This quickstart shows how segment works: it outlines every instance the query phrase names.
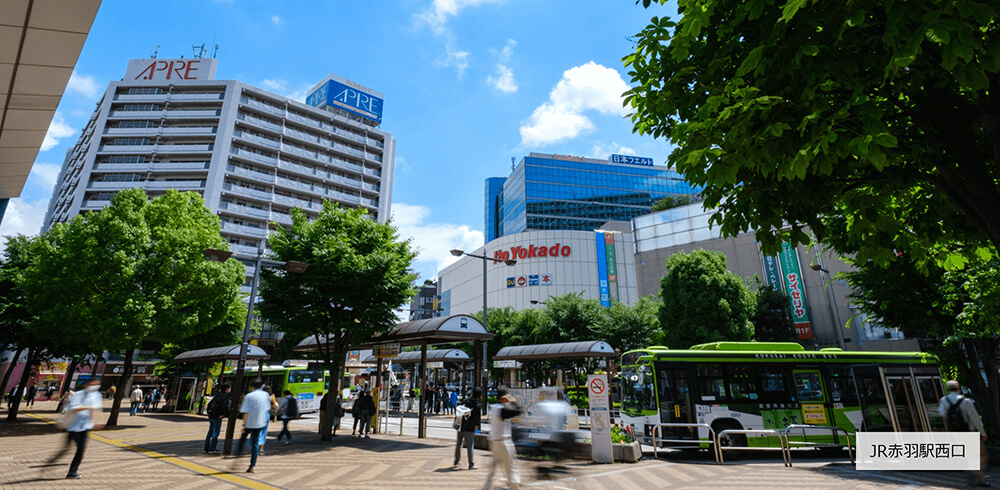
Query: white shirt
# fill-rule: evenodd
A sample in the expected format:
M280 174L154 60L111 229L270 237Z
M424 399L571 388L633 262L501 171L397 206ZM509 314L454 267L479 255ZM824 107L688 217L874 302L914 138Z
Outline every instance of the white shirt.
M241 405L240 412L247 414L244 426L248 429L256 429L265 427L268 423L270 418L271 399L269 394L261 389L257 389L244 397Z
M134 389L131 395L131 401L136 402L141 402L143 399L143 393L141 389L139 388L135 388L137 389Z
M94 427L92 410L73 411L80 407L88 407L94 410L99 411L103 410L101 393L97 391L80 390L73 395L70 399L68 408L69 416L71 417L75 416L67 428L68 432L77 432L88 431Z
M985 435L985 430L979 415L976 410L973 401L967 397L963 397L959 409L962 414L964 420L976 431L980 432L980 434ZM938 409L938 413L942 418L947 417L947 413L951 405L958 403L959 394L953 392L940 399ZM948 429L954 431L954 427Z

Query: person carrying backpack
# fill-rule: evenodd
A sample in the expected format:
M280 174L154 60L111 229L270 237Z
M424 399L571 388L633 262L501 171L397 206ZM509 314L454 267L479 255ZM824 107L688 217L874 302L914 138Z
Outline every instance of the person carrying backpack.
M222 419L229 414L230 406L230 388L229 384L222 384L218 393L209 403L207 409L210 424L208 433L207 433L203 452L206 454L218 454L217 448L219 435L221 431Z
M989 453L985 443L987 436L981 420L972 400L961 395L961 388L959 382L955 380L950 380L945 384L949 394L940 399L938 407L938 414L944 418L947 430L953 432L979 432L981 436L980 453L980 470L974 471L977 487L987 487L992 486L985 479L984 472L989 463Z
M279 417L283 424L283 427L278 436L278 443L282 440L283 436L287 435L288 439L285 443L287 445L291 443L291 434L288 428L288 423L292 420L298 417L299 413L297 399L292 395L290 391L286 390L278 410Z

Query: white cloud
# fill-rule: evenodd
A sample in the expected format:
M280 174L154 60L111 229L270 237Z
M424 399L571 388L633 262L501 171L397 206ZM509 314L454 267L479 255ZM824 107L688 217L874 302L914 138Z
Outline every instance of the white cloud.
M266 79L257 83L260 87L275 93L302 103L304 103L309 91L312 85L305 82L301 83L297 89L290 88L289 83L283 79Z
M508 39L506 45L501 52L500 57L500 61L496 66L496 75L487 77L487 82L502 92L508 94L516 92L518 88L517 84L514 78L513 70L509 67L506 64L511 58L516 41L512 39Z
M484 245L484 236L481 231L473 229L466 225L459 225L447 223L436 223L429 220L431 212L427 207L402 203L392 203L392 223L398 228L401 239L412 238L414 246L419 254L414 265L422 280L435 278L438 271L458 260L458 258L451 255L449 251L455 248L470 251Z
M623 116L627 113L622 105L623 99L622 95L629 87L616 70L591 62L566 70L562 78L550 92L549 101L536 108L526 123L519 128L523 146L541 146L558 142L573 138L584 132L593 129L593 124L583 113L589 111L596 111L603 114L615 114Z
M279 16L275 15L271 17L272 22L276 25L280 25L282 23L282 19Z
M414 22L415 26L427 25L438 36L445 39L445 57L435 60L435 65L443 67L456 67L457 75L460 80L469 63L469 52L459 49L456 45L455 38L447 25L450 18L457 16L460 11L468 7L474 7L490 3L502 3L506 0L433 0L432 4L419 13L414 15Z
M10 236L19 234L30 235L35 235L39 234L43 220L48 208L49 199L42 199L31 201L20 198L14 198L9 201L3 220L0 224L0 236ZM5 248L6 240L0 238L0 249Z
M438 58L435 62L436 66L447 67L456 67L458 80L462 78L465 70L468 66L470 53L456 48L452 38L449 33L449 38L445 45L446 55L442 58Z
M55 185L61 169L61 165L50 163L45 163L37 162L32 166L30 178L36 179L41 188L50 192L51 192Z
M61 113L57 111L52 120L49 128L43 140L40 151L47 151L58 145L61 139L75 135L77 130L67 124L66 123Z
M81 75L74 70L67 85L67 91L77 92L91 99L96 99L100 94L102 90L93 77Z
M397 154L394 158L394 171L398 171L398 172L403 174L408 173L411 167L403 156Z
M603 159L608 157L612 154L629 155L635 155L637 154L635 150L631 148L623 146L613 141L610 145L604 145L599 143L594 145L591 151L590 155L596 158Z

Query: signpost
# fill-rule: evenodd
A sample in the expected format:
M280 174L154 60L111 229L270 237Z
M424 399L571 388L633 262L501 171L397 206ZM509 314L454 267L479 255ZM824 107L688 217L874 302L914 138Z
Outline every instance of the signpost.
M587 382L589 397L591 434L593 461L599 463L613 463L609 398L608 394L609 386L606 375L588 375Z
M373 353L375 358L380 359L393 358L397 356L400 352L401 347L400 343L387 343L385 344L377 344L373 346Z

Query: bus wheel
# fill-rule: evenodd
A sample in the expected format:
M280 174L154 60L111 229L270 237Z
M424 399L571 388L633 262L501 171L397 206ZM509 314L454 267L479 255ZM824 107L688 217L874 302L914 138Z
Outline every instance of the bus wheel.
M745 434L722 434L719 438L719 443L722 448L730 448L747 447L747 440ZM742 429L739 423L732 420L722 420L711 424L717 435L726 430L738 430ZM735 453L735 456L740 456L743 451L726 451L730 453Z

